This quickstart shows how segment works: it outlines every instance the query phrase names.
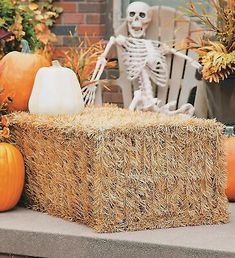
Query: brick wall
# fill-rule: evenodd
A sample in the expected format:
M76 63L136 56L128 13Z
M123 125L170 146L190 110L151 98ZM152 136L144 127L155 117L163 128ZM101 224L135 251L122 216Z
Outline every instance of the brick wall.
M113 2L109 0L61 0L56 3L56 5L61 7L65 10L59 19L58 19L56 24L53 28L53 32L57 35L58 39L56 46L56 51L55 56L60 58L61 54L61 50L63 50L67 47L72 46L73 42L69 36L70 31L71 32L76 34L81 41L86 34L94 42L103 39L108 39L110 32L110 26L112 29L112 6L109 4Z
M78 41L83 39L85 35L88 35L90 39L94 42L103 39L108 39L113 33L113 29L112 13L113 11L112 0L61 0L57 1L56 5L62 7L64 11L53 28L53 32L57 35L58 41L55 46L56 48L54 58L62 58L62 51L67 50L65 49L74 44L78 44ZM122 96L120 88L116 86L112 86L109 91L104 89L103 94L103 102L108 103L115 103L122 107ZM110 71L106 71L103 76L106 78L110 78L114 75L116 76L118 72L114 70ZM74 33L78 36L72 39L68 36L70 32Z
M85 35L88 35L90 39L94 42L103 39L108 39L113 33L113 29L112 13L113 11L112 0L61 0L57 1L56 5L62 7L64 10L63 14L61 15L53 29L53 32L57 35L58 41L56 45L56 50L53 58L62 58L62 51L67 50L65 49L74 44L78 44L78 41L83 39ZM103 94L103 102L108 103L115 103L122 107L122 96L120 88L116 86L112 86L109 90L104 89ZM106 71L103 76L106 78L112 78L117 75L118 72L114 70L110 71ZM68 36L70 32L74 33L78 36L72 39Z

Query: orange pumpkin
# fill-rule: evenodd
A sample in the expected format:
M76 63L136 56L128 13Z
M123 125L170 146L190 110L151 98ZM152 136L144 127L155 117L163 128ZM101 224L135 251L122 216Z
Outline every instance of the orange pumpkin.
M22 155L18 149L12 145L7 143L0 143L0 211L5 211L10 209L14 207L18 202L22 193L23 189L25 173L24 170L24 161Z
M230 201L235 201L235 136L228 136L227 138L226 136L225 146L226 150L227 166L228 177L226 193L227 196Z
M0 102L4 101L8 97L13 97L13 102L9 106L9 110L25 111L28 110L28 103L31 93L34 82L35 77L37 72L41 67L50 66L50 62L46 58L41 55L37 54L23 53L14 51L9 53L1 59L0 64L0 86L4 91L0 95Z

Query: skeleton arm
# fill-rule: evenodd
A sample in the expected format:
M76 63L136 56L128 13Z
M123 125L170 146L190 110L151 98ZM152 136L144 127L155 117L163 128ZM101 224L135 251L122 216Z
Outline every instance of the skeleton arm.
M177 51L176 49L172 48L171 48L165 44L164 45L163 43L162 48L166 55L168 53L174 54L174 55L184 59L188 61L189 61L190 64L194 67L198 69L202 67L201 66L197 61L190 57Z
M107 62L106 58L110 50L115 43L116 45L116 41L115 37L112 36L109 41L103 53L98 59L95 69L91 78L91 82L94 82L82 88L82 91L84 99L85 104L88 105L93 104L95 99L95 94L97 86L97 82L100 78L102 74L107 63Z
M189 61L190 64L194 67L198 69L202 67L201 66L197 61L190 57L179 52L173 48L170 50L171 53L179 57L183 58L188 61Z
M112 36L109 41L103 53L98 59L94 72L92 76L91 81L98 81L100 78L102 74L107 63L107 62L106 58L109 52L112 47L112 46L116 44L116 40L115 37Z

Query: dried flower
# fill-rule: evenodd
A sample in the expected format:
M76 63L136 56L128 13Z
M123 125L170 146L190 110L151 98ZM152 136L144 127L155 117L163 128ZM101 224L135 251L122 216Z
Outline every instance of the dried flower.
M2 115L1 120L2 125L5 126L9 126L9 122L7 116L6 115Z
M2 138L9 138L10 136L9 121L7 115L8 111L7 109L8 105L12 100L11 98L7 98L6 100L1 103L0 104L0 142Z
M199 19L201 23L205 26L205 31L209 32L213 37L213 41L212 38L205 35L199 40L197 41L191 38L187 38L184 43L185 43L184 48L191 49L195 50L199 56L199 61L203 67L202 71L202 75L204 79L210 82L218 82L225 79L231 74L235 72L235 7L234 9L235 1L233 0L207 0L207 2L211 8L213 10L211 14L207 13L206 8L200 0L198 5L194 4L191 0L189 6L186 10L189 14ZM216 15L213 18L213 12Z
M0 137L7 138L11 137L10 136L10 131L8 127L4 127L3 130L0 130Z
M64 66L65 66L73 70L76 74L80 82L81 86L84 86L88 84L88 82L91 78L93 72L95 68L98 57L103 53L106 44L103 40L97 41L99 42L92 43L89 37L85 37L84 41L83 41L77 46L72 47L67 51L64 52ZM112 68L116 66L116 62L110 61L109 61L106 66L108 68ZM71 33L71 39L74 39L74 37Z

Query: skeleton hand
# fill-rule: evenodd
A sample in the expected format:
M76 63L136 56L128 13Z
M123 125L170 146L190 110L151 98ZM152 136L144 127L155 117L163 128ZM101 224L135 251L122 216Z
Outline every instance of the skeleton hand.
M92 83L82 88L82 92L84 100L85 105L90 105L94 103L95 98L95 94L97 87L97 82L93 82L95 83Z
M191 59L193 60L189 61L190 64L197 69L201 69L202 66L199 64L201 63L199 63L195 60Z

